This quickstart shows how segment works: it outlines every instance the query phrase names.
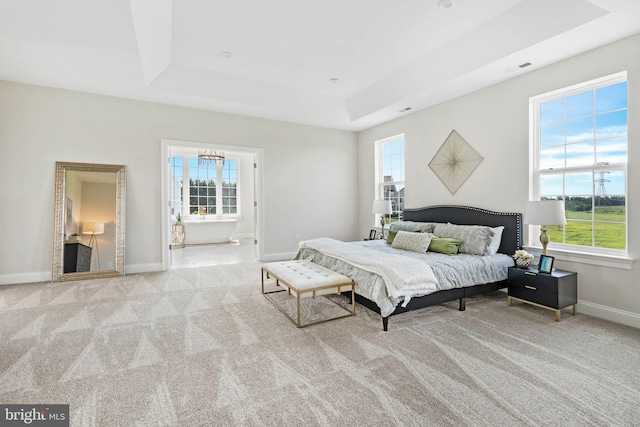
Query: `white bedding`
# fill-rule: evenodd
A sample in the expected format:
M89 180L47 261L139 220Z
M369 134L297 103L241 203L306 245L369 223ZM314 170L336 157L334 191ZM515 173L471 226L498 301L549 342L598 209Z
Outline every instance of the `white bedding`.
M413 296L431 293L437 290L437 280L430 266L423 262L400 254L384 253L369 248L365 246L355 245L329 238L319 238L300 242L300 249L313 249L339 260L348 262L356 267L381 276L384 280L388 295L392 298L403 298L406 305Z
M382 316L389 316L399 303L406 304L411 297L421 296L441 290L470 286L504 280L507 276L507 267L513 266L513 260L508 255L502 254L483 256L460 254L453 256L430 252L419 253L393 248L383 240L356 242L341 242L324 238L301 242L296 259L307 259L345 275L353 279L357 293L375 302L380 308ZM409 284L389 284L382 274L388 277L409 275ZM324 252L329 245L338 252ZM418 276L427 271L423 284ZM412 272L407 272L407 268L417 268ZM394 269L396 264L400 265L399 269ZM420 264L429 268L418 267ZM428 271L436 278L431 277Z

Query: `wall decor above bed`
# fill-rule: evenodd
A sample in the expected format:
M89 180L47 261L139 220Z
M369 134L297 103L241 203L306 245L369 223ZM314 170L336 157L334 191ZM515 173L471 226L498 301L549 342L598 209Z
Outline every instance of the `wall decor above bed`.
M453 129L438 151L434 156L429 164L429 166L451 193L453 195L466 180L481 162L483 158L467 141Z

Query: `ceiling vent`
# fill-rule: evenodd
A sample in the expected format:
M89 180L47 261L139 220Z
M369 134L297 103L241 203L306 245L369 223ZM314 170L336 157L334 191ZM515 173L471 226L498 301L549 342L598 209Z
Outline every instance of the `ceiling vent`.
M508 73L511 73L515 71L518 71L527 67L531 66L533 64L530 62L526 62L519 65L513 66L506 69L504 71Z

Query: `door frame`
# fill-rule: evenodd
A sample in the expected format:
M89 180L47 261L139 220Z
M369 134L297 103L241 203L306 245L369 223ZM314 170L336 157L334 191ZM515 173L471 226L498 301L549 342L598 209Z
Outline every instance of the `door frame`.
M167 139L161 139L160 167L161 183L161 248L162 270L166 271L171 267L170 256L170 243L171 221L169 213L169 194L170 190L169 173L170 147L182 147L199 148L217 151L233 151L254 154L254 204L258 207L243 207L243 209L249 208L255 209L254 228L254 239L257 239L256 250L256 257L259 262L263 259L264 243L264 235L263 226L264 222L263 183L264 176L262 167L264 154L263 149L259 148L187 141Z

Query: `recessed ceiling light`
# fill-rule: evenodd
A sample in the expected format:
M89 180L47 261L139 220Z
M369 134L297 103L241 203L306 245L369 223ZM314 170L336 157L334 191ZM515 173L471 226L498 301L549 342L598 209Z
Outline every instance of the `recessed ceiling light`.
M227 51L225 51L221 53L222 56L227 59L232 59L234 56L233 52Z
M338 84L340 80L337 78L332 78L328 81L333 84Z
M453 6L455 0L439 0L438 5L440 8L447 9Z

